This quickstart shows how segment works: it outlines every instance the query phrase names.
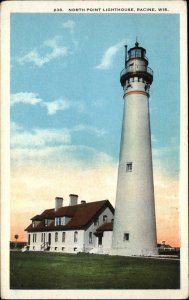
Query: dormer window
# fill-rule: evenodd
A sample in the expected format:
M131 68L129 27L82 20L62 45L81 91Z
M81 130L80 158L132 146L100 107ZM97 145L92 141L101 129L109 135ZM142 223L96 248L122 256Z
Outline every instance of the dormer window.
M44 222L45 227L49 226L48 225L48 219L45 219Z
M35 225L35 221L32 221L32 226L34 229Z
M71 218L67 216L65 216L61 218L61 225L65 225L69 222Z
M55 226L61 225L61 217L56 217L55 220Z

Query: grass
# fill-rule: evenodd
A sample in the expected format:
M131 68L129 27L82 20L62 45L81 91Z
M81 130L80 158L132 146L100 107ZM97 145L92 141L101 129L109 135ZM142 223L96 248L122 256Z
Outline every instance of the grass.
M22 252L16 251L10 253L10 288L13 289L178 289L180 284L179 279L180 275L180 266L178 260L169 260L131 257L109 256L96 255L78 254L77 255L41 252Z

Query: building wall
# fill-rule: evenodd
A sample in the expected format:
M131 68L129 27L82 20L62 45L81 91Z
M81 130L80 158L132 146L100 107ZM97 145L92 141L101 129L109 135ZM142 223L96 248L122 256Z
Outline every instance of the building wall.
M60 231L42 232L30 233L30 246L29 250L34 251L43 251L45 247L40 247L43 245L44 241L41 240L41 238L42 234L45 234L45 242L48 242L48 237L50 232L51 236L51 240L50 251L63 252L67 252L71 253L78 252L83 252L84 231L85 230L71 230L69 231ZM74 232L75 232L77 231L77 242L74 242ZM65 232L65 242L62 241L62 238L63 232ZM55 240L55 236L57 232L58 236L58 238L56 242ZM35 238L36 235L36 240Z
M91 225L85 232L84 242L85 246L85 251L88 252L92 250L94 248L98 247L98 237L97 237L93 234L96 232L97 228L104 224L103 220L103 216L106 215L107 217L107 219L105 223L107 223L111 222L114 217L114 216L109 208L105 208L103 212L102 212L98 218L99 218L99 225L94 225L94 221ZM108 240L108 238L104 239L104 236L102 239L102 246L106 248L109 243ZM89 233L92 232L92 243L89 243ZM110 242L111 244L111 241Z
M52 234L51 246L50 251L57 251L73 253L76 252L82 252L83 250L84 231L85 230L71 230L67 231L54 231ZM56 232L58 233L58 240L59 241L55 242L55 236ZM65 232L65 242L62 241L62 238L63 232ZM74 233L77 232L77 241L74 241Z
M103 254L109 254L110 250L111 250L112 242L112 236L113 232L111 231L104 231L103 238Z

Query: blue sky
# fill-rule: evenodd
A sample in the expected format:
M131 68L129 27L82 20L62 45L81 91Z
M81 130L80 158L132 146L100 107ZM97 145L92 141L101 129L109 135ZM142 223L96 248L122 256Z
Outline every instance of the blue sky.
M13 13L11 17L11 98L11 191L12 233L20 220L18 232L22 232L27 225L30 218L44 209L52 207L52 200L56 196L67 197L71 193L79 194L80 199L92 201L108 198L114 207L115 203L116 186L121 130L123 103L123 91L119 81L120 73L124 66L124 45L133 46L137 37L141 46L146 48L150 66L154 72L154 80L150 90L150 108L153 156L155 196L156 202L156 216L159 241L165 240L169 243L179 244L178 213L179 148L180 88L179 15L173 14L113 14ZM64 203L68 205L68 198Z
M118 161L123 103L122 99L123 93L119 80L120 71L124 68L124 44L133 47L137 35L140 45L146 48L150 66L154 72L154 81L151 87L150 94L151 126L154 158L163 164L164 171L176 176L178 175L179 135L179 75L179 15L169 14L58 14L16 13L11 15L11 120L13 132L12 137L12 149L25 148L53 147L63 144L79 148L70 152L70 156L88 163L93 159L94 151L105 153L114 161Z

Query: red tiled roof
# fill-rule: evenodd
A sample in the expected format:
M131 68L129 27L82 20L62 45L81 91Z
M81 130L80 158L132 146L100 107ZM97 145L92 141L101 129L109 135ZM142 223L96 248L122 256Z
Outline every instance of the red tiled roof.
M43 218L41 219L54 219L54 212L55 212L54 208L50 209L46 209L40 216Z
M42 219L41 215L37 215L33 217L30 219L34 221L35 220L39 221L42 220Z
M104 224L97 229L96 231L99 232L108 231L112 231L113 229L113 223L106 223Z
M76 205L64 207L59 208L56 212L54 209L48 209L44 211L41 215L37 215L33 218L30 220L39 220L43 221L45 219L49 219L53 220L56 217L60 217L67 216L71 218L71 220L65 225L60 225L56 226L54 225L54 221L52 222L47 226L44 225L44 222L40 222L36 227L32 227L32 223L24 230L27 231L32 232L41 231L60 230L79 229L83 228L88 225L95 216L102 210L106 207L109 207L112 212L114 213L114 209L108 200L100 200L102 201L97 201L89 203L84 203Z

